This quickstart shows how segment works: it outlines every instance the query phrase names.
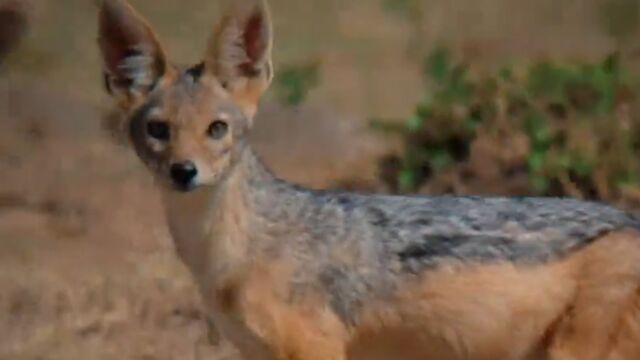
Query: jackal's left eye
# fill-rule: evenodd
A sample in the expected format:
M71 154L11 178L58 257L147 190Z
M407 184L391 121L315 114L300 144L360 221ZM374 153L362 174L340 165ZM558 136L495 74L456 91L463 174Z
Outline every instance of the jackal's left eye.
M166 122L154 120L147 122L146 127L147 133L153 138L157 140L164 141L169 140L170 136L170 131L169 126Z
M228 125L225 121L219 120L214 120L209 126L207 130L207 134L212 138L217 140L221 139L227 134L228 130Z

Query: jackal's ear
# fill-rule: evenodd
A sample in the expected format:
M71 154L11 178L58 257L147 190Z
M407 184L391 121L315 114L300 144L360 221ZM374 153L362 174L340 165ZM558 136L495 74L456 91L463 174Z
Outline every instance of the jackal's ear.
M145 20L124 0L102 0L99 18L99 45L101 50L105 68L105 86L112 95L124 96L124 99L130 102L147 95L166 73L167 69L167 63L164 53L154 32Z
M228 15L224 17L211 38L205 60L205 71L217 78L239 104L248 112L253 115L260 97L272 80L273 74L271 60L272 36L272 27L268 9L264 0L235 0L236 3Z

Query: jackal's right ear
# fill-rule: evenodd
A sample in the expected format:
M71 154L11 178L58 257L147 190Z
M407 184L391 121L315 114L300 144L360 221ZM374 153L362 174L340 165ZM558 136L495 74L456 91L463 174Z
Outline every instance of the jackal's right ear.
M101 50L105 68L105 85L108 91L113 95L121 97L129 104L147 95L167 72L168 68L164 53L154 32L145 20L124 0L102 0L99 18L99 45Z

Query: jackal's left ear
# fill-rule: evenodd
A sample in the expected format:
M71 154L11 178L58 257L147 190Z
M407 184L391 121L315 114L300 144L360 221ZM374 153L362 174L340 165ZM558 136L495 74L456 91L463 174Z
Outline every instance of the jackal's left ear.
M264 0L236 0L236 4L230 14L225 17L215 31L210 41L205 60L205 71L217 78L233 97L250 115L254 114L260 97L270 84L273 76L271 59L272 37L272 27L268 9Z
M124 95L124 103L130 103L147 95L166 73L168 68L164 53L154 32L145 20L124 0L102 0L99 17L99 43L105 67L105 84L109 92L113 95Z

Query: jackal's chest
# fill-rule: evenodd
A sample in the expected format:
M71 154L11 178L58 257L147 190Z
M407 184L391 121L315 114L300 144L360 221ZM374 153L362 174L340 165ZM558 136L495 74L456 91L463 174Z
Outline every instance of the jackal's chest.
M209 283L210 287L201 289L206 307L214 320L216 328L241 351L246 359L281 359L285 358L308 359L326 359L339 360L343 359L344 347L347 331L345 326L330 308L323 294L312 292L298 295L302 298L292 299L290 295L290 268L281 262L263 259L253 262L240 274L224 279L218 278L217 283Z
M204 270L199 267L206 262L205 258L207 250L206 238L203 231L199 228L198 224L192 224L188 221L174 218L170 218L168 222L169 228L177 254L184 263L194 272L198 272Z

